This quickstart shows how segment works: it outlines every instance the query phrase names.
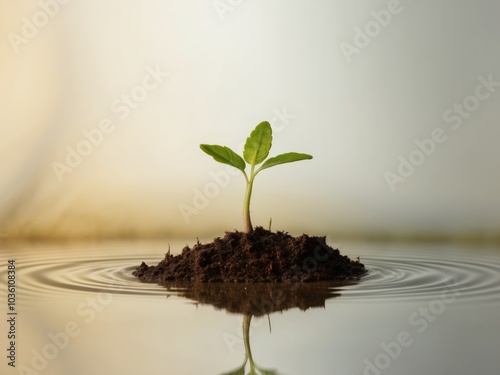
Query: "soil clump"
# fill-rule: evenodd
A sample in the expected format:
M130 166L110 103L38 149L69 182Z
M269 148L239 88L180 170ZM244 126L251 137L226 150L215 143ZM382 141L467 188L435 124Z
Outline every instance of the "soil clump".
M364 265L358 261L351 260L326 244L325 237L310 236L305 234L298 237L294 237L283 231L273 232L257 226L253 232L247 233L237 231L225 233L224 237L215 238L212 242L204 244L198 243L192 248L186 246L179 255L171 255L169 251L163 260L156 266L149 266L143 262L132 274L144 282L164 283L170 281L213 282L306 282L330 280L347 280L358 279L366 273Z

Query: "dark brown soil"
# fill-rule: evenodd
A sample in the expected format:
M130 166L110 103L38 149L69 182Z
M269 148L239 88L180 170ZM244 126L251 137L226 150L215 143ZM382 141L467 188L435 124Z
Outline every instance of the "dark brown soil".
M217 309L233 313L256 316L260 316L295 308L305 311L310 308L324 308L326 300L341 296L340 288L346 285L356 285L357 280L328 281L304 283L205 283L169 281L162 285L173 295L181 296L192 300L194 304L211 305Z
M168 281L221 282L306 282L313 281L357 279L366 273L364 265L358 261L351 260L326 244L325 237L318 237L305 235L294 237L285 232L272 232L257 226L252 233L234 232L227 232L223 238L217 238L211 243L202 244L198 242L192 249L186 246L179 255L173 256L169 252L157 266L148 266L144 262L132 273L144 282L164 283Z

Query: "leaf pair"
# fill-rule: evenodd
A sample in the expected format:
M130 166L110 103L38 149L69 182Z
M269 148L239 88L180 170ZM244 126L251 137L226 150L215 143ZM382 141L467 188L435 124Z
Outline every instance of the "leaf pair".
M200 147L204 152L211 156L217 161L234 167L240 170L243 174L246 180L247 185L245 195L243 208L244 226L245 233L251 233L253 230L250 214L250 202L252 193L254 178L261 170L277 165L307 159L312 159L312 155L294 152L284 153L267 159L272 143L272 130L270 124L266 121L259 123L247 139L244 147L243 158L229 148L225 146L201 144ZM250 164L250 170L249 174L245 173L246 163ZM255 170L255 167L263 162L259 169Z
M262 170L276 165L309 159L312 159L312 156L308 154L292 152L281 154L266 160L272 145L272 130L269 122L265 121L259 124L251 133L247 139L244 147L243 158L229 148L225 146L201 144L200 147L204 152L213 157L216 161L230 165L242 171L246 177L245 168L247 162L251 167L253 177ZM258 170L253 173L254 167L264 162Z

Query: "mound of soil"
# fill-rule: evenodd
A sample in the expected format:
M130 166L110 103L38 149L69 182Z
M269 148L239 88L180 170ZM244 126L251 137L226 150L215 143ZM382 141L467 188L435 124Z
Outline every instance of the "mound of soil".
M144 282L164 283L168 281L221 282L308 282L312 281L356 279L362 276L366 271L364 265L358 261L351 260L326 244L325 237L308 236L304 234L298 237L294 237L285 232L272 232L257 226L252 233L234 232L227 232L223 238L216 238L213 242L202 244L198 242L192 249L186 246L179 255L173 256L169 252L157 266L148 266L144 262L132 273Z

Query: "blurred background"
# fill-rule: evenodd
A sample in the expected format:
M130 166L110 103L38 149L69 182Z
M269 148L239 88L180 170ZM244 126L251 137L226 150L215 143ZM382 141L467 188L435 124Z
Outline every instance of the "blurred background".
M315 159L268 169L256 178L251 209L254 225L266 226L273 218L273 230L371 238L446 238L500 240L500 126L500 48L499 1L397 1L177 0L85 0L41 0L0 3L0 172L0 236L4 238L47 238L170 237L221 235L225 230L242 229L243 176L216 162L199 150L199 143L222 144L239 151L251 130L261 121L270 121L275 131L271 155L291 151L311 153Z

